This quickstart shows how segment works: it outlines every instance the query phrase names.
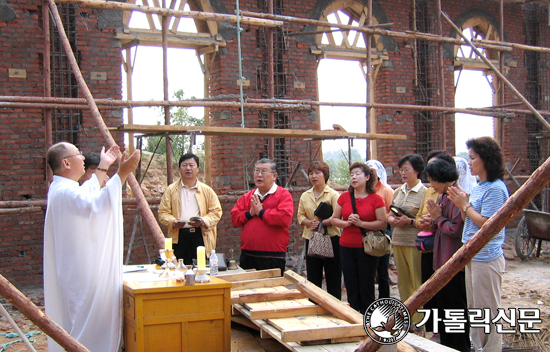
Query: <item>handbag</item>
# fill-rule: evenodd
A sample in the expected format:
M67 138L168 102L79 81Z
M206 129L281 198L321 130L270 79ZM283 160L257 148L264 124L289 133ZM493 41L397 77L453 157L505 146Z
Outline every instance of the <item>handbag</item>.
M325 202L320 202L320 203L314 212L314 215L321 220L323 220L327 219L331 217L333 213L333 207L329 204Z
M390 253L392 248L391 239L388 235L380 231L367 231L363 228L360 227L361 232L363 235L363 244L364 252L372 256L380 257ZM350 192L351 198L352 206L354 213L358 214L356 207L355 197L353 191Z
M311 237L309 241L309 245L307 255L309 256L323 258L334 258L334 253L331 239L327 232L327 228L320 223L319 226L318 231L312 233ZM321 228L324 227L324 233L321 233Z
M430 231L420 231L417 235L416 239L415 240L415 246L419 251L424 252L429 252L433 251L434 248L435 234Z

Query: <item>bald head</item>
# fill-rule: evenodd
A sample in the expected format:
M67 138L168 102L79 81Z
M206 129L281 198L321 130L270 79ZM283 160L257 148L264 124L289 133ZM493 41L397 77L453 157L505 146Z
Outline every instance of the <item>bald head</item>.
M51 146L47 152L46 156L46 160L51 169L54 174L58 174L60 170L62 161L64 156L68 153L68 147L70 144L66 142L60 142Z

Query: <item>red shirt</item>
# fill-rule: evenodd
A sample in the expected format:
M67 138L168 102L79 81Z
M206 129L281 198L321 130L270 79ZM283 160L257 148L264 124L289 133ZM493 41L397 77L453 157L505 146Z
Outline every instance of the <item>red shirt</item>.
M356 198L356 206L358 214L362 221L375 221L376 217L375 210L383 207L385 212L385 204L383 199L376 193L372 193L364 198ZM351 225L350 227L344 228L340 240L340 245L352 248L362 248L363 244L362 240L363 236L359 227ZM347 221L349 216L354 213L352 206L350 192L345 192L338 198L338 203L342 208L342 219ZM367 232L372 230L366 229Z

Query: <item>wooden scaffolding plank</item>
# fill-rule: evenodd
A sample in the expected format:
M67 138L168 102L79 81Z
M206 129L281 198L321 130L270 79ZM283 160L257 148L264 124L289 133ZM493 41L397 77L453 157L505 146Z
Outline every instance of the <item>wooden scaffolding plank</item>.
M275 277L281 277L281 273L280 269L270 269L266 270L250 271L248 272L223 275L223 279L230 282L241 281L256 279L268 278Z
M276 278L259 279L253 280L237 281L232 283L232 289L239 290L239 289L252 288L271 287L275 286L288 285L293 284L286 279L282 277L278 277Z
M299 138L330 139L345 139L349 138L356 139L379 140L403 140L407 139L406 135L369 133L335 131L305 130L279 129L248 128L232 127L200 126L162 125L148 125L124 124L117 129L124 132L143 133L188 133L192 131L196 134L216 136L251 137Z
M298 329L294 330L285 330L281 331L281 339L283 342L296 341L305 341L318 340L324 338L338 338L354 336L366 336L366 333L362 324L352 324L348 326L336 326L321 328ZM307 326L309 325L305 324L303 325Z
M231 304L244 303L248 303L266 301L273 301L289 299L296 299L308 297L305 294L297 290L288 290L288 292L281 291L261 292L246 292L238 291L232 292ZM233 296L234 292L236 296Z
M313 306L289 307L277 308L270 310L265 309L261 310L251 310L250 314L250 318L253 320L261 319L294 317L298 316L317 315L328 314L328 311L324 308L320 306L315 305Z

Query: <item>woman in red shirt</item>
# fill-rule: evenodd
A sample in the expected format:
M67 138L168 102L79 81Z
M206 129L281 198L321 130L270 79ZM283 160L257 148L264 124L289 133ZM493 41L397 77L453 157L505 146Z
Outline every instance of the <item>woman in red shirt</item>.
M364 314L369 305L375 300L375 292L374 279L379 257L370 256L363 251L363 236L361 228L370 231L384 230L386 226L386 208L383 199L375 193L374 184L374 172L365 163L355 162L350 167L350 184L349 191L342 194L339 198L332 217L332 225L343 229L340 241L340 256L348 300L351 307ZM355 199L357 213L353 212L352 195Z

